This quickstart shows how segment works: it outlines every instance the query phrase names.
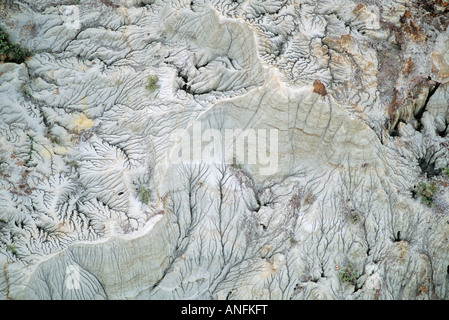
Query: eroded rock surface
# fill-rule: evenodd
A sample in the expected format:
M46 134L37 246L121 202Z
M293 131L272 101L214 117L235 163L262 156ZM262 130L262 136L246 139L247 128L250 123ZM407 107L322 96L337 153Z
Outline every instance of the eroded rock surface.
M256 1L68 0L63 3L49 0L0 1L0 27L15 41L35 53L22 64L0 63L0 298L9 299L449 299L449 1L356 1L344 0ZM169 156L178 155L181 142L199 132L225 136L229 130L242 130L238 138L250 131L276 133L275 163L265 163L228 159L222 163L202 161L173 162ZM183 133L176 141L171 138L181 129Z

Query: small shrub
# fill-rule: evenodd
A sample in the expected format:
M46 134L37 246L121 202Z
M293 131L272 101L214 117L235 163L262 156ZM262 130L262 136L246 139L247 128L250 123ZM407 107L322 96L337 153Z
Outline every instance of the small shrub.
M340 199L339 210L347 221L349 221L355 224L355 223L359 222L362 216L362 214L359 210L355 209L349 198L347 199Z
M440 168L440 172L441 172L448 177L449 177L449 167L445 167L447 168Z
M145 187L146 186L141 186L139 192L139 198L142 203L147 204L150 198L150 194L151 194L150 190Z
M61 141L57 136L50 133L46 133L45 136L45 137L50 140L49 141L56 144L61 145Z
M154 92L157 88L158 76L156 75L149 75L147 79L147 86L146 84L145 89L151 92Z
M434 205L433 201L438 191L438 187L436 184L432 183L427 184L424 182L420 182L418 185L418 189L417 192L419 197L420 195L421 201L422 203L430 206L434 206Z
M338 276L340 281L343 282L349 283L353 285L355 285L358 278L358 275L354 264L350 263L344 267L339 271L339 275Z
M5 62L24 63L25 59L32 55L31 51L27 49L23 48L18 44L11 43L8 39L7 35L0 27L0 62Z
M314 203L316 201L316 197L310 192L308 192L305 196L304 200L304 204L306 205L310 205Z
M353 223L355 223L359 221L360 217L358 212L355 212L351 214L350 218Z
M68 165L74 168L74 169L78 169L79 167L79 165L77 161L73 160L72 160L68 162Z
M14 254L18 253L17 252L17 251L13 245L7 245L6 248L7 250L12 252Z

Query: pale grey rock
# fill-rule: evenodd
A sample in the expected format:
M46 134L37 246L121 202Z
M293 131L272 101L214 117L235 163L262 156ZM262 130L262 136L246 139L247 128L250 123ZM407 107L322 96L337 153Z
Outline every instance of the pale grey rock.
M329 0L323 1L201 1L87 0L68 8L49 1L7 1L1 2L0 25L11 38L36 52L22 64L0 63L0 297L6 299L449 299L449 176L439 169L449 167L449 57L447 9L438 6L432 11L409 1L384 1L376 6L372 1ZM265 164L210 164L199 161L177 164L169 161L183 143L169 138L178 128L183 130L179 138L195 135L197 127L222 136L230 129L278 130L276 169L267 173ZM423 202L417 191L420 182L439 186L430 206ZM151 76L158 76L155 90L145 88ZM348 282L341 276L350 266L354 271Z

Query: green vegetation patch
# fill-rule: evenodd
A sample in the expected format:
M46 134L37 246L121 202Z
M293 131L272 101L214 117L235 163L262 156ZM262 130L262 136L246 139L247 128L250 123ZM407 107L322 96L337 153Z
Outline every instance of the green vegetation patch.
M438 187L436 184L432 183L427 184L424 182L420 182L418 185L417 191L418 195L421 199L422 204L426 204L429 206L434 206L434 205L433 201L438 191Z
M7 245L6 248L7 250L12 252L13 254L17 254L17 251L15 247L13 246L15 245Z
M349 284L355 285L358 278L358 274L355 267L354 263L350 263L340 269L338 277L341 282L351 283Z
M444 167L446 168L442 168L440 169L442 173L443 172L448 178L449 176L449 167Z
M15 44L10 42L6 33L0 28L0 62L11 62L20 64L24 62L26 58L30 57L33 54L28 49L22 48L19 44Z
M154 92L157 88L157 84L158 80L159 80L157 75L149 75L147 79L147 83L145 87L145 89L151 92Z
M149 189L148 190L145 186L141 186L139 190L139 198L142 203L147 204L150 198L151 193Z

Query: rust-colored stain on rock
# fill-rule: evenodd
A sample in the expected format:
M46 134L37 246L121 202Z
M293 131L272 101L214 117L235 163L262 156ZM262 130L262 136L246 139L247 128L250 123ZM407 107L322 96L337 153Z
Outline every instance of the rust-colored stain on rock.
M359 4L354 8L353 13L357 14L358 12L366 8L367 7L363 4Z
M314 90L313 88L313 92L314 92L323 96L326 96L327 94L327 92L325 86L319 80L315 80L313 84Z
M426 41L426 37L424 33L422 32L420 28L415 22L411 21L410 20L409 24L405 24L404 30L405 30L408 35L409 33L410 38L414 41L417 42L422 42Z
M404 66L402 70L403 74L407 75L408 74L412 71L413 66L413 62L412 62L411 58L408 58L408 60L406 60Z

